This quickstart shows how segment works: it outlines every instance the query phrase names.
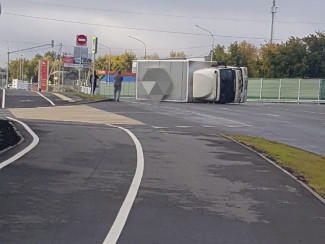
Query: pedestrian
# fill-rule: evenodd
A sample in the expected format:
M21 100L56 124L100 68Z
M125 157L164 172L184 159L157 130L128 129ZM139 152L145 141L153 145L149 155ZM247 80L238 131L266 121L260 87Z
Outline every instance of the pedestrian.
M99 78L95 72L94 82L94 86L92 86L92 81L93 75L90 75L90 81L92 93L93 95L95 92L95 91L97 84L97 79Z
M119 73L114 76L114 101L118 101L119 103L120 94L122 85L123 77L121 74L121 73L120 69L118 72Z

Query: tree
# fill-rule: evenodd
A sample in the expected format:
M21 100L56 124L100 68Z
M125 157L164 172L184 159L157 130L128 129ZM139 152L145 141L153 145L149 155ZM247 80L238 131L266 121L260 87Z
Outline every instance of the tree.
M223 61L227 62L229 57L228 56L228 55L225 50L225 47L218 44L215 48L213 54L213 60L219 61Z
M261 75L261 77L268 78L277 78L276 73L277 75L276 69L278 65L278 61L276 58L280 53L280 45L278 44L269 43L264 45L263 45L259 51L259 56L261 64L259 68L259 72Z
M306 64L308 67L308 77L319 78L325 78L325 34L321 32L316 32L316 35L310 35L307 37L303 38L304 43L306 44L306 53L307 55L306 60Z
M147 55L147 57L145 57L149 60L152 60L159 59L159 55L156 53L151 54L153 55Z
M136 59L136 55L131 52L126 51L124 54L120 55L113 55L111 58L111 70L114 71L120 70L124 72L131 72L132 70L132 61ZM96 59L96 70L108 70L109 62L109 55L103 55L105 56L101 56Z
M172 51L170 52L170 56L171 58L184 57L185 59L186 56L184 51L178 51L180 52Z

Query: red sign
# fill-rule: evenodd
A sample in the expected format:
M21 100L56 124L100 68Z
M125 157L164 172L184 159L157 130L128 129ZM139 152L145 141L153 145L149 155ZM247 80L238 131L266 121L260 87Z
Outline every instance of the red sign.
M65 64L73 64L74 62L74 57L70 55L66 54L65 53L63 57L64 63Z
M42 60L41 63L41 91L47 91L47 86L48 70L48 61L44 60Z
M83 35L77 35L76 41L76 45L79 46L83 46L87 45L87 36Z

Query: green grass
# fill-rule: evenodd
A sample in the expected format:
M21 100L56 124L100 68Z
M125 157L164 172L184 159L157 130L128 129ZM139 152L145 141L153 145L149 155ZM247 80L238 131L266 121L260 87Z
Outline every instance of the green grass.
M306 183L317 192L325 198L325 157L276 142L270 141L264 139L241 135L227 135L227 136L248 146L260 152L285 169L290 172L298 178Z

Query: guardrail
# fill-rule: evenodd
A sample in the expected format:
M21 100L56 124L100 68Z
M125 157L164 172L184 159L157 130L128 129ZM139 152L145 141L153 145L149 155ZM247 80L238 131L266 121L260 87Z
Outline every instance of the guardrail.
M315 102L320 103L325 102L325 80L319 79L249 79L248 84L248 100L255 101L261 101L296 102Z

